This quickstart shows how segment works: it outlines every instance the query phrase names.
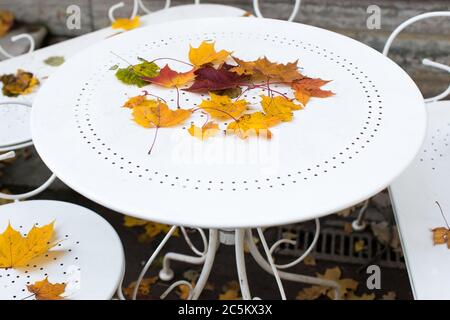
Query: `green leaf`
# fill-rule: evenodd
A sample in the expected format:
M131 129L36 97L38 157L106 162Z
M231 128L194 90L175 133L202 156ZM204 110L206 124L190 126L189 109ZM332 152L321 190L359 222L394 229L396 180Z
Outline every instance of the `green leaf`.
M138 59L143 62L139 64L125 68L118 69L116 73L117 79L128 85L135 85L139 87L143 87L149 83L141 79L141 77L147 77L151 78L156 77L159 73L159 67L155 63L146 61L145 59L140 58Z
M114 71L118 69L119 68L119 64L118 66L117 64L112 66L108 69L110 70L114 70Z
M44 61L45 64L55 67L57 67L61 65L65 62L65 58L62 56L53 56L51 57L50 57L45 60Z

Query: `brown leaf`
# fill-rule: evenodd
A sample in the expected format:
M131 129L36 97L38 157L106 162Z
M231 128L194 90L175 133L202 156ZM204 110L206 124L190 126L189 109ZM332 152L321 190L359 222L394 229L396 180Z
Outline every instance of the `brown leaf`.
M10 30L14 23L14 16L12 12L7 10L0 10L0 37L2 37L7 34L9 30Z
M44 280L35 282L36 283L27 286L28 291L35 295L36 300L60 300L65 299L61 295L65 292L66 284L64 283L57 283L53 284L48 281L48 276Z

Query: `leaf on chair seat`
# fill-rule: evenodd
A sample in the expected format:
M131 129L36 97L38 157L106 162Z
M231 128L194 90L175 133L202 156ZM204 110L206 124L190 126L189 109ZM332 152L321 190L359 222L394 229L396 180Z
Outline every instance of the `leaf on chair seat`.
M128 31L136 28L140 26L141 24L140 18L139 16L135 16L133 19L123 18L118 19L112 23L112 28L115 29L122 29Z
M22 236L19 232L12 228L11 224L9 223L5 231L0 236L0 268L11 268L23 267L31 260L45 253L59 242L52 241L54 230L54 222L42 227L33 226L33 227L28 233L26 237Z
M34 294L36 300L60 300L65 299L61 295L65 292L66 284L64 283L50 283L47 276L44 280L38 281L31 285L27 285L28 291Z
M0 76L0 80L3 84L2 92L5 96L10 97L16 97L22 95L30 94L39 83L39 80L31 73L20 69L14 74L6 74Z

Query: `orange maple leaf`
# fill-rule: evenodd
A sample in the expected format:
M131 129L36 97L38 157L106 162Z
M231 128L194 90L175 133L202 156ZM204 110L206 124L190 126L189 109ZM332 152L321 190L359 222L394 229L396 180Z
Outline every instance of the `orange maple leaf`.
M189 82L193 81L195 78L194 69L190 70L191 71L181 73L173 70L167 65L161 69L159 75L155 77L151 78L143 77L143 80L165 87L170 88L176 87L180 87L184 85Z
M27 286L28 291L35 295L36 300L60 300L65 299L61 295L65 292L66 284L64 283L57 283L53 284L48 281L48 276L44 280L35 282L36 283Z
M148 128L171 127L179 124L186 120L191 114L191 110L179 109L175 110L171 110L167 105L167 104L159 100L151 100L145 99L142 103L138 105L133 108L133 113L134 121L140 125L144 127Z
M325 98L335 95L332 91L327 90L323 90L320 88L331 81L319 79L321 78L304 78L302 79L293 81L292 86L296 99L304 105L308 103L311 97Z
M302 79L303 75L298 71L298 60L286 64L278 63L273 62L266 58L260 58L254 61L244 61L234 57L234 59L239 65L230 70L237 73L240 75L250 75L254 78L259 79L267 79L278 80L284 82L291 82L295 80Z

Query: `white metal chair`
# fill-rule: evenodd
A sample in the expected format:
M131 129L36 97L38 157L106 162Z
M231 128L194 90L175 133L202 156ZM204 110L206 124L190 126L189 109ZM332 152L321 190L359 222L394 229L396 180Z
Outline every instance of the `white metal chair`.
M164 8L157 12L162 14L167 21L179 19L210 17L221 16L219 17L234 16L238 10L244 12L241 10L231 6L226 5L208 4L201 4L200 0L194 0L194 5L184 5L175 7L171 7L171 0L166 0ZM152 12L143 4L142 0L133 0L133 9L131 15L131 19L138 15L139 9L148 14ZM300 9L301 0L295 0L292 12L287 21L293 21L297 16ZM113 22L116 20L114 14L117 9L124 7L124 2L119 2L111 7L108 13L109 19ZM256 17L260 18L264 17L260 9L259 0L253 0L253 6Z
M47 278L53 283L66 283L67 285L64 295L65 299L88 300L107 300L113 297L124 274L124 255L121 242L117 234L108 222L92 211L74 204L57 201L38 200L22 201L29 197L29 193L15 198L16 202L0 206L0 232L4 231L9 222L17 230L24 234L36 224L41 226L55 221L55 227L56 239L61 241L57 246L53 248L46 254L31 261L27 266L16 269L0 269L0 300L21 300L30 296L26 286ZM0 161L14 156L14 151L0 156ZM4 198L1 193L0 198Z
M438 101L449 95L450 87L442 93L432 98L425 99L428 116L428 128L427 135L422 148L411 165L389 188L394 211L398 226L413 293L416 299L450 299L450 294L444 285L450 281L448 270L450 259L447 245L439 246L434 246L431 229L438 227L447 227L445 216L450 218L450 101ZM393 41L402 30L416 21L434 17L450 17L450 11L446 12L433 12L420 15L410 19L401 24L390 36L385 46L383 53L387 55ZM424 64L450 73L450 67L424 59ZM438 204L443 208L442 215Z

